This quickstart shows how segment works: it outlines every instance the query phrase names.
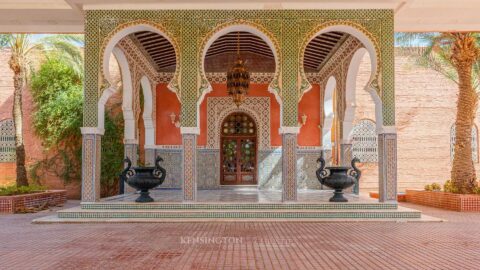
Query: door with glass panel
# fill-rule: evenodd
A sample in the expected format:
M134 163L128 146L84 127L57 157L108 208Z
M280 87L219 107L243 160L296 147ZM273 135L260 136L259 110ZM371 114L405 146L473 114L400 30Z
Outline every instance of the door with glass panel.
M252 118L248 114L240 112L235 112L226 117L221 126L221 172L221 185L253 185L257 184L256 168L257 150L256 125Z

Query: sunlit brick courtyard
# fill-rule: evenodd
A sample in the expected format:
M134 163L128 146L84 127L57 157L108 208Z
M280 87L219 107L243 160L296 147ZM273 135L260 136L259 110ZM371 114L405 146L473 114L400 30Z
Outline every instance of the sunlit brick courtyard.
M421 210L425 214L444 219L444 222L398 223L383 222L373 223L358 222L342 223L246 223L242 222L228 223L188 223L58 224L36 225L30 223L33 218L51 214L51 211L34 214L0 216L0 261L4 270L6 265L16 269L478 269L478 258L480 254L480 213L462 213L406 204L401 205ZM64 207L75 205L70 203Z

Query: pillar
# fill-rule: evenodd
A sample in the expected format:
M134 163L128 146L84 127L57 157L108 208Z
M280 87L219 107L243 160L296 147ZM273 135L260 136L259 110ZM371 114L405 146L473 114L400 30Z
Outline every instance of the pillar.
M189 201L196 201L197 183L197 173L196 162L197 148L196 150L197 142L197 137L199 133L199 128L195 127L181 127L182 141L183 146L182 159L183 166L182 169L182 175L183 183L182 187L183 193L183 200L188 202Z
M353 158L352 155L352 144L348 142L342 142L340 145L340 151L341 165L344 166L350 166Z
M94 202L100 200L100 184L101 162L101 136L103 135L104 131L94 127L81 127L82 137L82 197L81 195L82 202Z
M384 127L378 136L379 179L379 202L397 202L397 137L394 125L388 127Z
M349 142L342 141L340 145L340 165L349 167L351 166L351 162L353 158L352 151L352 144ZM347 192L353 193L358 195L359 193L359 183L356 183L355 185L345 190Z
M130 158L131 162L132 162L132 166L138 166L138 160L139 158L138 153L138 149L139 145L138 144L138 140L134 139L125 139L124 142L124 156ZM123 189L124 193L130 193L135 192L135 189L129 186L129 185L125 183L121 183L120 186L121 188L123 185L124 191ZM126 164L123 165L126 167Z
M297 138L299 131L299 127L283 127L279 130L282 135L282 201L286 202L293 201L297 201Z
M155 154L156 152L154 148L145 148L145 166L155 166L155 160L156 156Z

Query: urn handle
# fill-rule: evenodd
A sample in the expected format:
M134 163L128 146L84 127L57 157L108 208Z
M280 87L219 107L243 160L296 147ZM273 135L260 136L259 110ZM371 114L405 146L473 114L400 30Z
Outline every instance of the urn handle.
M357 180L357 184L360 179L361 175L361 172L355 164L361 161L356 157L354 157L351 162L352 169L349 171L349 175L353 177Z
M127 157L122 161L125 163L127 163L127 167L121 172L120 176L120 180L122 181L126 181L131 177L134 175L135 175L135 171L132 169L131 168L132 163L129 157Z
M159 156L157 156L155 162L155 168L153 172L153 175L157 178L161 180L163 182L166 176L166 171L162 166L161 168L160 162L163 162L163 158L162 158Z
M316 172L317 179L323 184L323 180L329 175L329 171L326 169L325 168L325 161L323 157L323 152L322 154L317 160L318 163L320 163L320 167Z

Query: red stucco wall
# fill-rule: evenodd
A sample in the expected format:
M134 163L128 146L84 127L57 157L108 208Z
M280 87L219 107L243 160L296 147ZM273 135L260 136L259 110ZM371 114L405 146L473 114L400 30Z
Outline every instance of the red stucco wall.
M180 129L174 126L171 122L170 114L173 112L178 116L180 113L181 108L180 103L175 93L174 93L167 88L167 84L158 84L156 88L156 145L181 145L182 141L181 138Z
M304 113L307 117L305 125L301 126L300 133L298 136L298 146L320 146L321 142L320 138L321 136L321 131L319 127L320 123L320 117L321 109L319 104L320 102L320 88L318 84L314 84L310 90L304 94L302 98L299 103L298 113L299 121L301 123L301 117Z

